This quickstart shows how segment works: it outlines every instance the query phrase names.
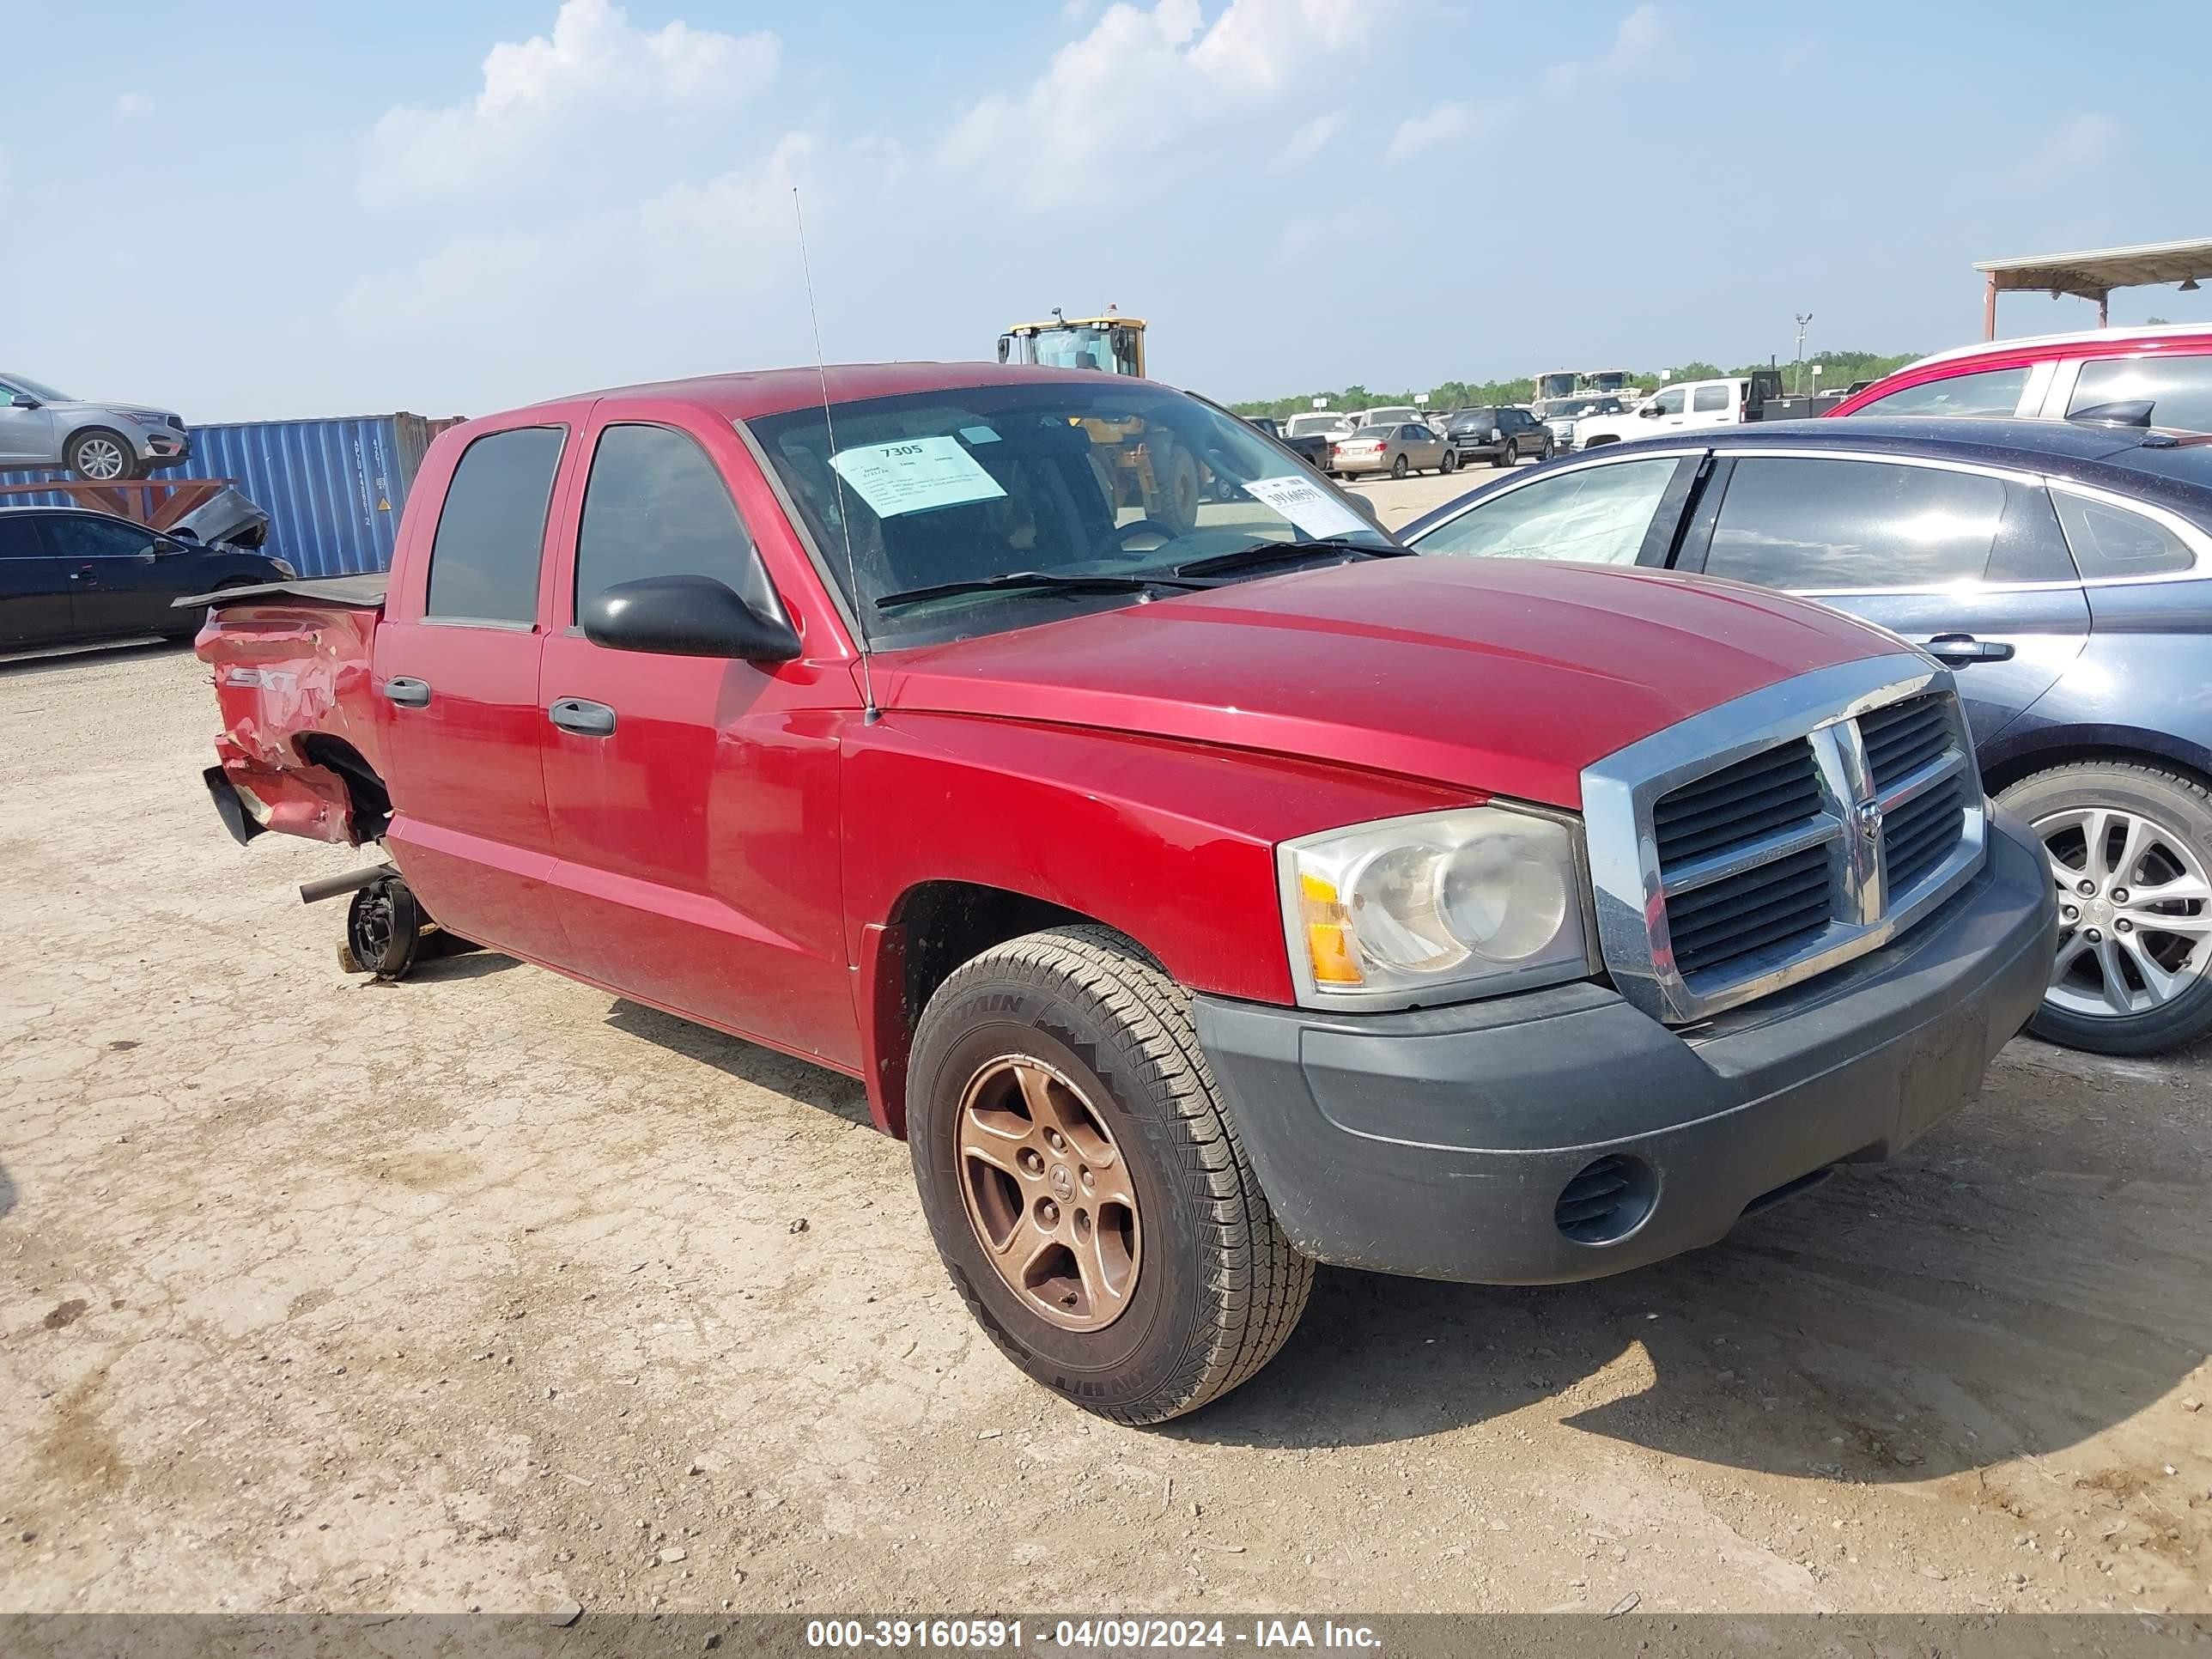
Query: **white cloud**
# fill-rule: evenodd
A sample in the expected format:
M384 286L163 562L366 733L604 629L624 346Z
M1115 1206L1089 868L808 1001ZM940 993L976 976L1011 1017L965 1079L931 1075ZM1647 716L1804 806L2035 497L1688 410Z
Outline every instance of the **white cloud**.
M400 105L386 112L372 132L359 185L363 198L378 204L466 193L495 183L526 158L538 157L587 115L702 110L719 114L765 87L777 71L780 46L773 33L733 35L672 21L652 33L633 27L612 0L562 0L550 35L495 44L483 60L481 88L469 103L436 109Z
M130 90L118 94L114 102L114 112L118 118L124 119L133 119L150 113L154 107L154 101L149 94L135 90Z
M1397 128L1385 152L1386 161L1405 161L1431 149L1482 133L1497 125L1510 112L1510 104L1479 106L1460 101L1444 103L1405 120Z
M1663 33L1657 7L1647 1L1628 14L1617 27L1611 48L1602 58L1569 61L1553 65L1545 74L1546 88L1555 93L1616 82L1648 65L1662 47Z
M1293 131L1279 152L1279 159L1284 165L1294 165L1314 157L1343 129L1346 118L1344 112L1337 111L1322 114L1303 124Z
M757 164L732 170L702 185L677 184L638 204L574 216L545 231L462 234L409 267L356 280L340 305L343 319L365 332L387 327L412 328L474 317L510 325L525 318L556 316L581 301L610 294L659 298L731 295L781 286L796 291L800 280L792 188L803 181L815 145L809 135L792 132ZM824 198L811 188L805 201L819 230Z
M1019 191L1031 205L1051 205L1093 194L1103 167L1163 149L1204 124L1249 118L1257 109L1311 79L1369 35L1388 30L1396 0L1233 0L1212 25L1204 27L1198 0L1157 0L1149 8L1116 0L1087 33L1056 52L1043 74L1018 95L989 95L958 118L938 152L945 165L982 173Z

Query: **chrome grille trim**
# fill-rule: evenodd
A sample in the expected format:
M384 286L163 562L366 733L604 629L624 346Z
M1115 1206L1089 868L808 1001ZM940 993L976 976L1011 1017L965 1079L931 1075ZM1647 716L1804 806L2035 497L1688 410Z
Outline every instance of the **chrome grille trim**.
M1925 660L1892 653L1800 675L1693 716L1598 761L1582 773L1585 829L1601 955L1617 988L1632 1004L1667 1024L1692 1023L1808 978L1889 942L1966 884L1984 863L1987 811L1970 737L1949 671ZM1715 774L1795 742L1809 746L1818 786L1818 809L1811 817L1662 867L1655 811L1664 799ZM1704 969L1677 969L1668 903L1818 847L1827 849L1828 884L1826 915L1793 908L1784 919L1802 924L1790 938ZM1886 817L1955 777L1962 779L1957 842L1899 891L1889 891ZM1884 775L1878 787L1860 719L1924 697L1941 713L1945 740L1936 753L1919 737L1900 742L1899 734L1934 722L1911 711L1870 721ZM1909 862L1923 863L1925 848L1908 833ZM1697 932L1709 957L1715 930L1709 921Z

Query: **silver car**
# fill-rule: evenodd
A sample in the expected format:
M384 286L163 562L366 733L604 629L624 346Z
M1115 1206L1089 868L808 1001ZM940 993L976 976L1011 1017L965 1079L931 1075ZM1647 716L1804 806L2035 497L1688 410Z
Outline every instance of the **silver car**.
M0 370L0 470L65 468L84 479L104 482L131 479L186 460L191 442L180 416L173 412L138 406L82 401L22 375Z
M1455 470L1459 458L1442 436L1425 423L1406 422L1364 426L1350 434L1333 441L1328 465L1332 475L1384 471L1400 479L1425 468L1447 472Z

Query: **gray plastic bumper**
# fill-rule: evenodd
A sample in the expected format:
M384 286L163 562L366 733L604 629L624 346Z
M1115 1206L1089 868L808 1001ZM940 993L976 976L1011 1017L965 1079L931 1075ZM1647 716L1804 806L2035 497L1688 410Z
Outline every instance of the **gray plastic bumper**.
M1340 1015L1198 998L1198 1033L1271 1206L1294 1243L1317 1260L1382 1272L1488 1283L1546 1283L1594 1279L1717 1241L1745 1213L1843 1162L1881 1159L1903 1147L1976 1095L1987 1062L2037 1009L2047 981L2056 933L2055 896L2039 848L2018 823L1993 816L1985 868L1938 911L1887 947L1678 1035L1596 984L1580 983L1494 1000L1393 1015Z

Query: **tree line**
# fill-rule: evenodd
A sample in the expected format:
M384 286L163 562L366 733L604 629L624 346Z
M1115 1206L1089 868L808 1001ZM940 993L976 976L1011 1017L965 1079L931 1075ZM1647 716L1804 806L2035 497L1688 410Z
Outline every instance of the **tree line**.
M1354 410L1376 406L1413 404L1416 391L1375 391L1357 384L1340 389L1237 403L1230 406L1237 415L1284 417L1311 409L1315 398L1326 398L1328 409ZM1534 398L1534 376L1475 383L1453 380L1425 389L1431 411L1528 403ZM1875 379L1917 358L1922 353L1878 354L1863 350L1820 350L1808 358L1821 364L1820 386L1838 391L1856 380ZM1727 369L1700 360L1669 367L1665 378L1675 381L1747 376L1755 369L1778 367L1787 386L1792 382L1795 365L1759 362ZM1637 372L1635 383L1647 391L1661 382L1659 372ZM1809 366L1804 373L1804 391L1812 390Z

